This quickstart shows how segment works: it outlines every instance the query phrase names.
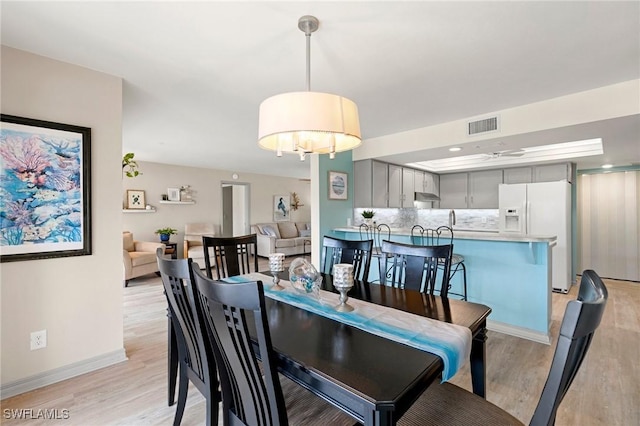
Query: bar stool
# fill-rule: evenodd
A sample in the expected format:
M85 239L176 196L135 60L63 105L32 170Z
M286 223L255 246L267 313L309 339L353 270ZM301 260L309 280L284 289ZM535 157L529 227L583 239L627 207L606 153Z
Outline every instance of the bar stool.
M417 245L432 245L449 244L453 245L453 231L451 227L447 226L441 226L435 229L429 228L425 228L420 225L414 225L411 230L411 243ZM462 293L448 292L450 294L462 297L462 300L467 300L467 284L466 269L463 256L454 252L451 257L450 267L449 282L458 271L461 271L463 278L463 288ZM452 284L449 283L449 290Z

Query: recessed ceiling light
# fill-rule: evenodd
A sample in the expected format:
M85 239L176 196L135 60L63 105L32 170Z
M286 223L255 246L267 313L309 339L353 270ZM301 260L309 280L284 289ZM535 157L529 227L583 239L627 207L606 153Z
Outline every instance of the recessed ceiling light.
M463 149L460 147L453 147L448 149L450 150L448 151L455 152L460 151Z
M611 164L605 164L601 166L602 168L607 169L611 168L614 166Z

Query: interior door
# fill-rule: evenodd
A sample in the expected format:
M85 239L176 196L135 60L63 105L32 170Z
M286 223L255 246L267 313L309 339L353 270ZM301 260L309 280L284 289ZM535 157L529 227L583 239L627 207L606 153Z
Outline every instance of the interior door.
M248 183L222 182L222 234L226 236L238 236L250 234L250 198L249 193L250 187Z

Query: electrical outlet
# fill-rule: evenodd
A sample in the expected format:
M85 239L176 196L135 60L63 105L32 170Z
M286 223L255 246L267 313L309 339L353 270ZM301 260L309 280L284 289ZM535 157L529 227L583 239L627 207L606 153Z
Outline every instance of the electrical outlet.
M39 331L31 332L30 339L30 349L35 350L45 348L47 345L47 334L46 330L41 330Z
M486 217L482 217L481 221L484 225L485 224L487 223L487 219Z

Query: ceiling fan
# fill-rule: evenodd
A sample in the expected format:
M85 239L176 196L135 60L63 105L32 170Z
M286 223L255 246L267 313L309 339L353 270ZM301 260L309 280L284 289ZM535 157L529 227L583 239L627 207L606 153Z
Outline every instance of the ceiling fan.
M526 151L519 149L508 150L498 151L487 153L482 154L485 160L496 159L504 157L520 157L524 155Z

